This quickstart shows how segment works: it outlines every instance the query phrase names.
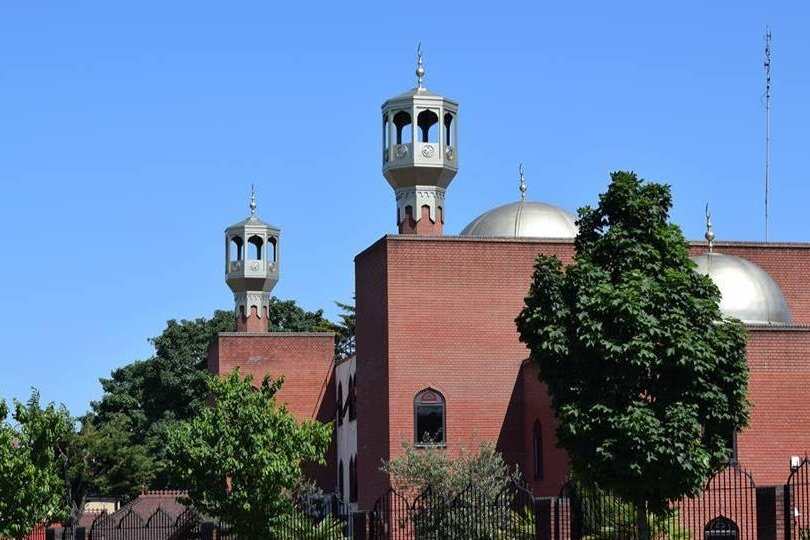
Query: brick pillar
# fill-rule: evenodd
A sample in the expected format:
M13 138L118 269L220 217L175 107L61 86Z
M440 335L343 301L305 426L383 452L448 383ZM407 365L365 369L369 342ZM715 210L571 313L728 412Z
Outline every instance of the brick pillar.
M533 502L534 504L535 532L535 536L537 540L552 540L552 498L535 498Z
M254 333L261 332L268 332L268 328L267 315L265 314L260 318L255 307L250 307L250 312L246 317L244 310L244 308L240 307L240 311L236 316L236 328L237 332L250 332Z
M416 221L413 216L413 212L410 206L405 208L405 217L399 224L399 234L409 234L425 236L440 236L443 232L443 220L442 209L436 208L436 221L430 220L430 210L428 206L423 206L421 209L420 219Z

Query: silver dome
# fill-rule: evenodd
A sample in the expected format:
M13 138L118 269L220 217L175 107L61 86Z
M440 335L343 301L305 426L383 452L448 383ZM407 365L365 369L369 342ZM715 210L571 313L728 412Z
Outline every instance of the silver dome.
M577 235L578 229L573 215L558 207L540 202L520 201L498 207L486 212L475 219L461 231L460 236L491 237L526 237L549 238L573 238Z
M792 324L792 318L789 308L780 288L767 272L757 265L745 259L735 256L716 253L709 253L691 258L697 265L697 271L712 278L722 294L720 308L724 315L736 318L748 324Z

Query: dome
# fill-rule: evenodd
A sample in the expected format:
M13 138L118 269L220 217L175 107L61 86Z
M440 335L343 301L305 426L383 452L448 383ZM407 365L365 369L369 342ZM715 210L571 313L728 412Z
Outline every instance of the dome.
M792 318L789 308L780 288L767 272L757 265L741 257L715 253L708 253L691 258L697 265L697 271L712 278L721 293L720 309L724 315L736 318L748 324L792 324Z
M578 231L574 216L561 208L541 202L519 201L498 207L486 212L475 219L462 230L460 236L491 237L518 237L563 238L570 239L575 237Z

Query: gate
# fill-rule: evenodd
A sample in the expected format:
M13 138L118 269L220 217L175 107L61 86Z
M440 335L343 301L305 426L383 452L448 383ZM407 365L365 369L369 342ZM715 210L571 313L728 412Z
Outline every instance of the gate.
M620 540L632 540L638 538L638 523L643 519L651 533L651 538L687 539L702 539L755 540L757 535L756 487L750 474L736 464L732 464L711 478L700 495L693 498L684 498L672 504L669 514L662 516L639 516L636 507L610 493L593 487L581 486L571 482L564 486L554 505L554 540L579 540L590 537Z
M785 490L785 511L786 537L792 540L802 540L810 538L810 459L806 455L797 467L793 468L788 478Z
M411 501L392 488L378 500L371 514L369 537L374 540L486 540L507 538L513 540L534 540L537 536L537 523L533 495L523 486L512 481L496 494L492 494L471 484L463 491L450 498L441 495L428 488Z

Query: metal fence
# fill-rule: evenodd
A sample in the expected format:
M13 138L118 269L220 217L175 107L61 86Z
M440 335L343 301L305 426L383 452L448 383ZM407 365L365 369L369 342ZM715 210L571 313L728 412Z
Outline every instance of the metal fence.
M791 540L810 540L810 462L806 455L798 465L790 472L785 489L785 513L787 517L788 530L786 536Z
M748 472L734 463L713 477L699 496L692 498L685 498L673 504L667 514L657 515L646 512L606 491L573 483L566 484L554 504L554 540L581 540L586 538L605 540L633 540L638 538L641 527L647 528L650 538L666 538L672 540L696 539L753 540L757 538L757 520L756 487Z
M537 537L534 498L526 488L516 483L511 483L496 494L492 495L474 485L469 486L458 494L450 498L436 493L429 488L411 500L392 489L378 500L370 516L369 538L373 540L477 540L500 539L529 540Z

